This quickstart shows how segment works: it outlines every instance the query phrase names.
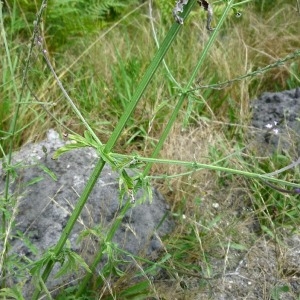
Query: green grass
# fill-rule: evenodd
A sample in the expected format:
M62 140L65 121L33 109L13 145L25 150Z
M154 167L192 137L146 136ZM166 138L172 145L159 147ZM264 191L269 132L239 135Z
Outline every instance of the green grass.
M122 8L120 16L114 15L98 22L96 32L86 14L83 24L72 21L78 12L76 7L67 11L67 6L50 6L46 11L46 31L42 32L49 62L72 100L72 106L63 95L36 45L31 57L27 56L36 11L39 7L36 2L25 10L18 1L3 10L2 47L0 48L2 81L0 92L0 120L1 156L5 157L28 141L37 141L43 139L47 130L52 127L62 133L68 130L78 133L74 137L79 148L85 144L101 147L100 154L104 161L120 169L124 177L125 189L130 190L134 183L122 168L131 158L118 155L137 155L146 165L140 178L146 186L148 179L159 188L169 203L178 226L176 231L164 241L165 249L157 263L141 257L135 257L138 267L130 272L143 278L139 283L130 281L127 273L115 277L112 289L104 292L110 285L104 281L116 266L112 262L103 273L104 278L98 278L98 288L91 291L96 298L103 293L103 299L110 299L114 293L125 299L138 299L146 296L171 298L175 296L169 287L178 284L189 286L191 277L199 276L198 293L210 290L210 280L222 274L212 268L216 260L226 262L230 251L247 252L264 234L280 244L281 238L288 232L296 231L299 226L299 206L296 196L284 196L258 180L258 174L273 172L289 164L291 159L279 155L260 157L254 146L246 139L250 116L249 101L263 92L294 88L300 84L299 56L289 57L282 66L280 60L300 48L298 35L299 15L296 11L296 2L278 0L274 6L272 1L251 1L235 8L242 11L242 18L236 18L234 9L229 11L213 42L205 27L205 12L196 7L185 22L164 58L167 68L162 64L155 70L162 54L155 56L156 51L147 4ZM153 23L156 33L157 42L161 44L165 37L175 38L176 25L172 25L171 5L165 0L153 8ZM105 244L89 268L93 269L105 251L112 257L121 251L109 243L119 224L117 220L110 230ZM2 221L2 241L5 236L5 229L13 223L12 207L6 204L5 197L1 199ZM53 252L47 251L39 262L35 262L35 271L39 273L46 264L48 269L41 275L45 281L53 263ZM79 257L64 247L65 241L61 240L54 250L55 255L64 254L69 260L87 268ZM88 272L78 291L66 290L61 299L71 299L85 293L85 282L90 280ZM293 169L277 177L288 185L297 185L298 175ZM83 205L104 164L100 161L85 193L81 198ZM225 7L224 0L214 4L215 17L213 27L222 18ZM150 277L158 274L158 266L163 269L171 284L160 282L153 283ZM250 75L217 89L202 86L216 85L244 75ZM57 30L61 24L55 21L65 14L69 16L64 30ZM9 273L10 259L3 249L3 263ZM246 229L256 219L259 227L254 233ZM27 57L28 62L26 82L22 74ZM149 64L155 75L146 89L150 77ZM10 290L3 290L2 295L9 295ZM189 294L182 289L179 295ZM16 117L16 125L10 121ZM258 67L265 71L259 74Z

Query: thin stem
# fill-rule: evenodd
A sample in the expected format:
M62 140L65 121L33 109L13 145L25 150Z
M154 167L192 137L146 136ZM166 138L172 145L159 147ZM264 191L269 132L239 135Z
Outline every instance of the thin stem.
M127 121L133 112L137 104L151 80L164 56L171 45L180 28L180 24L174 23L156 54L147 69L130 102L107 143L104 150L107 154L111 151L125 127ZM73 227L83 208L105 164L104 160L100 158L97 163L89 180L83 191L65 228L58 242L53 251L55 258L61 252ZM95 268L102 256L103 249L101 247L100 252L95 258L90 268L92 272L86 275L83 281L84 283L88 283L95 269ZM49 261L46 266L41 278L45 282L48 278L56 261ZM187 16L196 0L192 0L186 8L182 15ZM109 238L111 240L115 232L119 226L119 220L116 224L111 228ZM130 202L124 206L120 217L120 221L130 206ZM40 293L40 289L37 287L33 295L32 300L36 300ZM86 284L81 284L79 288L78 296L83 292L86 287Z
M83 123L84 125L95 140L99 145L102 145L101 141L99 139L92 129L89 125L88 123L82 115L80 111L76 106L74 102L68 94L60 80L57 75L47 55L46 49L45 51L43 48L42 53L44 58L48 66L58 85L65 97L75 113Z
M215 83L217 84L200 85L196 88L194 88L187 91L190 92L196 91L202 89L210 88L211 89L222 89L232 84L245 79L248 77L253 77L259 75L260 75L275 68L277 68L282 65L289 60L294 60L298 57L300 56L300 49L298 49L291 53L289 54L283 58L280 59L271 64L267 65L252 72L249 72L245 74L235 78L223 82Z
M11 166L13 148L17 130L17 121L19 117L19 113L22 101L25 91L27 76L29 70L29 66L31 58L37 35L37 31L34 31L32 38L23 73L20 91L20 93L16 90L15 92L17 97L16 106L13 118L9 129L10 135L10 140L9 147L6 164L9 166L6 172L5 186L4 195L4 203L2 217L2 226L1 230L3 235L5 235L7 223L7 219L5 211L7 207L9 200L9 191L10 179L12 170ZM2 12L2 3L0 0L0 8L1 34L5 43L6 55L8 59L11 72L12 72L12 77L14 77L12 66L5 33L4 28ZM0 273L5 279L5 269L4 264L6 260L7 250L7 243L4 243L3 248L2 254L0 260ZM37 12L36 24L40 23L43 12L47 4L47 0L43 0L41 7L38 13ZM5 280L0 282L0 287L5 287ZM16 89L16 84L14 84L14 85Z
M173 42L175 38L181 27L179 23L174 23L168 33L157 52L153 58L141 81L132 97L132 98L126 109L125 113L121 117L104 149L105 152L110 152L114 146L125 126L129 118L133 112L138 102L142 96L151 79L155 73L160 63L163 59L166 53ZM183 17L186 17L190 11L196 0L191 0L187 6L183 14Z
M99 159L79 199L62 233L58 242L54 248L53 251L55 257L59 255L63 248L69 236L71 231L83 208L87 200L89 195L98 179L105 164L105 162L101 159ZM46 282L53 268L55 261L53 260L48 262L42 275L43 282ZM37 300L40 293L40 289L36 288L32 297L32 300Z
M217 26L210 37L207 44L202 52L199 60L188 82L183 90L178 102L174 109L174 110L167 124L165 129L162 134L158 143L152 154L151 158L156 158L160 151L176 119L180 109L196 77L207 55L210 48L215 40L218 33L224 22L226 17L230 11L233 1L234 0L229 0L227 5ZM147 175L151 169L152 163L148 163L144 169L143 176Z
M86 275L81 282L79 286L78 290L76 294L76 298L79 298L84 291L85 291L88 286L92 276L96 268L103 257L106 247L107 243L111 242L125 215L128 210L131 206L131 204L130 200L126 202L126 203L117 217L114 221L107 235L105 240L101 245L92 263L89 267L91 271L91 273L87 273Z
M156 32L154 24L154 18L152 12L152 4L153 6L152 0L150 0L149 3L149 17L152 31L153 37L157 47L158 48L160 47ZM176 88L181 88L180 84L178 83L172 74L165 60L162 61L165 68L168 76L173 83L178 87Z
M132 98L131 102L122 116L106 146L104 151L111 151L113 146L115 143L126 123L129 117L132 113L138 101L142 95L150 81L156 70L173 41L179 30L181 26L177 23L174 23L167 35L161 46L151 62L141 82ZM90 280L93 272L101 260L103 255L104 245L99 250L90 268L92 272L91 273L87 273L78 290L77 297L81 295L86 288L88 283ZM112 239L118 227L120 222L127 211L130 207L130 202L128 202L122 210L121 215L120 213L121 218L117 221L117 226L113 225L113 226L109 232L109 239L105 240L108 242ZM186 8L183 14L185 18L189 14L191 10L193 5L195 4L195 0L192 0Z
M118 158L130 158L138 162L146 162L149 164L163 164L176 165L183 166L187 168L191 168L195 171L205 170L204 169L232 174L239 175L250 178L256 179L260 179L265 180L279 184L283 184L292 187L299 188L299 184L287 181L281 180L270 176L272 175L281 173L281 172L292 168L298 165L300 161L298 160L287 166L279 170L272 173L268 173L260 174L241 170L218 166L217 163L223 160L218 161L211 164L207 164L199 163L195 161L194 162L190 161L174 160L168 159L161 159L150 157L135 156L118 154L113 152L110 156ZM152 178L164 178L169 177L166 175L159 176L146 176Z

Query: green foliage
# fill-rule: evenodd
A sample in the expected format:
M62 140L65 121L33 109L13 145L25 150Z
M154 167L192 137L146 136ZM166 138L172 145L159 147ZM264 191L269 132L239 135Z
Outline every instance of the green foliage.
M40 259L34 262L31 268L30 272L35 278L37 285L42 279L42 273L43 267L49 263L49 262L53 263L57 262L61 264L61 269L56 273L55 277L57 278L71 272L77 272L79 268L84 268L87 272L91 272L88 266L85 262L82 257L75 252L71 250L69 241L66 246L57 256L53 249L49 249Z
M88 295L84 295L84 294L78 297L79 296L75 296L76 291L76 287L72 286L71 287L67 287L62 290L56 298L56 300L93 300L96 298L96 294L91 291L90 291Z
M149 291L150 284L149 281L141 281L125 289L119 295L120 298L125 300L126 299L130 300L129 299L133 300L136 299L136 300L141 299L145 299L145 298L150 296ZM109 299L113 299L113 297L110 297L106 299L108 300Z
M283 227L292 231L298 227L300 215L300 206L297 195L294 195L278 191L272 188L263 182L259 183L253 182L253 191L254 193L253 202L254 207L257 212L258 219L261 225L262 230L268 234L271 234L273 228L277 226ZM262 170L263 173L268 173L274 170L278 170L288 165L291 160L286 156L282 155L279 153L275 153L269 158L261 161L256 168ZM297 182L298 174L294 174L292 179L289 174L284 173L277 176L284 180ZM279 186L277 188L283 188L285 187Z
M289 68L290 69L289 72L290 75L288 79L287 77L287 85L289 89L293 89L299 87L300 85L300 63L295 61L293 62L292 62Z
M127 58L123 58L120 54L116 48L117 63L111 66L111 70L113 83L113 91L111 105L112 105L111 109L120 116L124 110L128 105L133 95L136 86L141 75L141 67L142 63L139 59L132 56ZM131 123L135 121L132 119Z
M175 0L174 2L167 0L162 0L160 1L154 1L155 7L156 7L158 11L161 15L163 21L168 23L173 22L172 18L169 17L172 15L172 9L173 11Z
M265 13L269 12L272 8L276 7L280 7L283 4L290 4L295 6L296 4L294 0L253 0L255 9L261 13Z
M281 286L276 286L272 289L271 294L271 298L269 299L274 300L278 300L282 299L283 296L284 298L284 294L286 294L290 292L290 290L289 286L285 285Z
M65 46L69 46L79 38L89 34L96 33L103 28L110 22L122 15L126 10L139 2L136 0L98 0L94 1L90 0L54 0L48 2L45 17L45 34L49 47L54 50ZM29 39L33 31L33 25L38 7L35 1L18 0L13 2L12 6L5 8L4 20L6 25L10 24L13 26L7 26L9 29L9 35L13 38L20 36L24 39Z
M53 45L61 46L87 34L99 32L98 31L102 28L111 20L115 19L127 6L135 2L134 0L120 1L106 0L90 1L82 0L78 1L70 0L58 0L54 1L49 1L47 12L47 23L52 25L46 29L46 33L51 39L51 48Z
M17 288L19 287L15 286L11 288L4 288L0 290L0 295L2 298L3 299L11 299L20 300L24 300L23 295L22 297L22 292Z

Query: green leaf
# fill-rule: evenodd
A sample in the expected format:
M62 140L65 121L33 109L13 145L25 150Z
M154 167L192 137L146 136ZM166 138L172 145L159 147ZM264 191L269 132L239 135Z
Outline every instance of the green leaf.
M273 288L271 295L272 293L272 298L270 299L277 300L282 299L282 297L280 297L281 294L289 292L290 289L289 288L286 284L285 286L278 286L274 287L274 290Z
M16 234L18 237L34 255L37 255L38 254L38 250L37 248L24 233L19 230L18 231L17 229Z
M230 248L238 250L246 250L249 249L245 246L240 244L234 243L230 243Z
M95 148L99 147L98 146L97 142L94 139L90 133L90 132L86 130L84 133L84 137L85 137L87 143L91 146Z
M55 181L57 181L57 177L55 173L49 169L49 168L42 164L41 164L37 166L41 169Z
M274 234L269 228L264 225L261 225L261 227L262 231L263 231L269 235L270 237L275 238L274 235Z
M73 255L74 261L78 264L79 264L80 267L84 268L87 272L91 273L91 270L90 270L88 265L87 265L82 257L75 252L72 251L71 254L72 257Z
M61 155L71 150L87 147L92 147L97 149L101 157L102 157L102 150L92 136L88 131L84 131L84 137L81 136L76 134L71 134L70 133L69 138L74 143L70 143L63 146L54 152L53 159L56 159Z
M147 194L149 202L152 203L153 195L153 191L152 186L148 178L144 178L142 179L140 178L138 179L142 181L143 189L147 191Z
M78 143L80 143L84 145L88 146L89 144L85 138L77 134L70 134L69 137L69 139Z
M130 297L131 300L133 296L144 295L145 295L148 293L149 285L150 285L149 281L142 281L144 282L140 282L128 288L119 295L122 297ZM135 299L137 299L136 297ZM145 299L144 297L143 299Z
M121 277L125 275L126 273L121 270L115 265L113 265L112 268L113 273L118 276Z
M79 267L80 267L84 268L87 272L91 273L91 271L88 266L85 262L82 257L75 252L70 250L71 249L64 249L63 253L64 257L64 261L62 267L55 276L55 278L57 278L61 276L74 271L78 271Z
M72 144L67 144L64 146L63 146L55 151L52 157L54 159L56 159L63 154L72 150L86 147L88 146L82 143L74 143Z
M48 252L43 255L40 259L35 262L34 263L30 270L30 274L39 278L40 277L40 273L42 269L48 262L52 260L52 250L48 250Z
M111 166L112 169L114 170L118 169L117 166L116 160L111 155L111 153L106 153L102 150L101 146L100 149L98 146L97 150L102 159Z
M24 299L21 292L18 288L14 286L15 287L9 288L4 288L0 290L0 295L1 299L5 299L5 298L9 297L9 299L24 300Z
M129 176L127 172L123 169L121 175L125 184L126 188L127 189L132 190L134 186L132 178Z
M36 177L32 179L27 182L26 181L26 186L30 186L35 184L43 180L44 178L40 176L38 177Z

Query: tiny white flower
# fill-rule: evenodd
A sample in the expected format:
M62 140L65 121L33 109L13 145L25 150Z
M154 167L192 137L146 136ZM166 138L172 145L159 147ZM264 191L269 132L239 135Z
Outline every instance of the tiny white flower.
M212 205L215 209L219 208L219 203L213 203Z

